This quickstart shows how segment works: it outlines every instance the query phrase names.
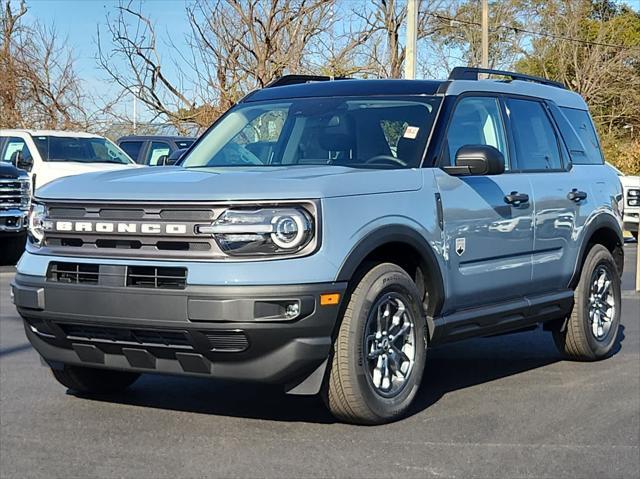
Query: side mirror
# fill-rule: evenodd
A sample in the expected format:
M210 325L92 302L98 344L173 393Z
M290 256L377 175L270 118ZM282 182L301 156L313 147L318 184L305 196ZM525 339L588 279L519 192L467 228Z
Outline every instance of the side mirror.
M14 152L12 159L12 162L16 168L24 170L29 172L33 167L33 159L30 155L24 156L21 150Z
M173 166L177 164L182 158L183 157L185 152L186 152L186 149L177 149L167 158L164 164L164 165L169 166Z
M443 167L444 171L454 176L477 175L496 175L504 173L505 169L504 156L499 150L492 146L486 145L465 145L456 152L455 166Z

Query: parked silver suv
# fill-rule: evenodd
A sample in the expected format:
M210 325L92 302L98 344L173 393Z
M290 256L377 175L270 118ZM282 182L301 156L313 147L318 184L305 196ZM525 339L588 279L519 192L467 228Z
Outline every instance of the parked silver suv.
M548 80L492 70L508 80L478 80L478 69L455 69L447 81L357 80L288 76L246 97L212 126L189 151L179 167L94 173L56 181L40 189L31 212L31 237L12 286L16 305L25 322L27 336L64 386L83 393L119 391L132 384L142 372L170 373L282 384L289 394L321 394L333 414L344 421L369 424L383 423L405 415L421 383L428 347L440 343L525 329L544 323L562 352L577 360L601 359L615 350L620 318L620 278L623 262L620 182L613 171L605 166L587 106L580 96Z

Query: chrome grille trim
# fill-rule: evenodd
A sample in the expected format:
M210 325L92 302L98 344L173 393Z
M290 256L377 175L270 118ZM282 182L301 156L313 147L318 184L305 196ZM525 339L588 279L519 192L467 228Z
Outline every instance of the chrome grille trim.
M0 210L15 209L22 211L27 211L30 203L30 182L26 179L0 179Z

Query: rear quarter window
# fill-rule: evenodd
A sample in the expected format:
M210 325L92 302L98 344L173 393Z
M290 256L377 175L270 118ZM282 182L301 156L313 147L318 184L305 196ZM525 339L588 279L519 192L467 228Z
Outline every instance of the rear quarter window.
M574 157L573 164L603 164L604 160L594 125L588 111L562 107L560 109L573 128L583 144L585 154Z

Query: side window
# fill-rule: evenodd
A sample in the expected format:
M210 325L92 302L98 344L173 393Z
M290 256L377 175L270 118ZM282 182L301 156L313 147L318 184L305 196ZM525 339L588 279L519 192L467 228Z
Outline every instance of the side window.
M509 98L506 102L507 113L510 119L514 139L518 165L521 170L526 171L559 170L563 167L556 133L544 107L540 102Z
M458 150L465 145L486 145L496 147L505 157L505 169L509 168L508 150L506 144L504 127L497 98L487 97L467 97L460 100L456 106L447 133L447 140L449 161L453 163Z
M164 142L152 141L146 156L146 160L145 164L152 166L157 166L159 158L163 156L168 156L170 153L170 146Z
M25 142L22 138L14 137L9 137L6 143L2 157L2 162L15 163L15 157L17 156L17 152L21 151L24 158L30 156L30 152Z
M570 123L582 142L585 148L586 157L578 159L574 159L574 163L579 164L602 164L604 160L593 123L587 111L568 108L561 108L561 110Z
M140 162L139 155L143 145L143 141L125 141L120 143L120 148L126 152L128 156L129 156L135 161L139 163Z

